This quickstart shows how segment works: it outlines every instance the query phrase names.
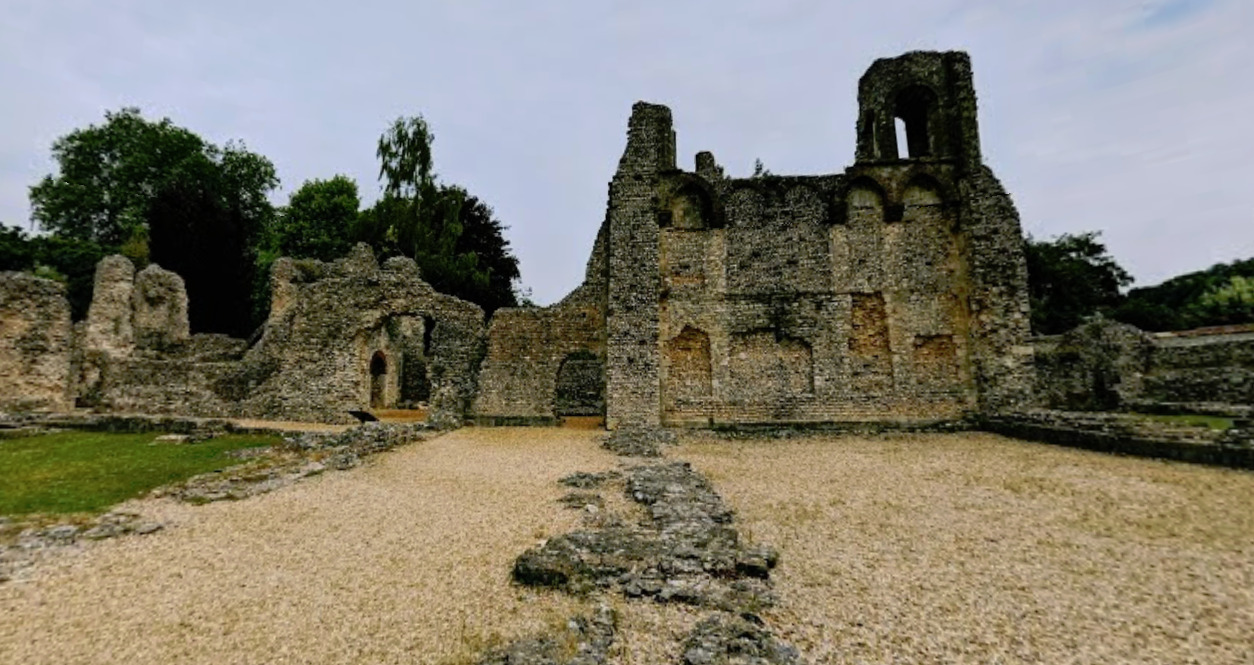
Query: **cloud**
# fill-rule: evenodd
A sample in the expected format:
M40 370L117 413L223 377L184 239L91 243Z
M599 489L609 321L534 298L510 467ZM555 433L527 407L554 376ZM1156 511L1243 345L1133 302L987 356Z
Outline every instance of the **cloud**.
M542 302L555 301L578 283L605 207L606 187L623 148L630 105L640 99L669 104L675 115L682 167L691 168L693 152L710 149L732 175L746 175L758 157L775 173L836 173L852 162L857 79L873 59L917 48L962 48L973 53L984 154L1016 199L1026 229L1037 235L1100 229L1113 253L1144 284L1221 260L1254 256L1254 210L1246 194L1253 178L1254 94L1246 87L1251 11L1247 0L1168 1L892 0L870 3L709 1L606 3L548 0L518 4L472 0L454 3L363 0L344 6L289 2L44 2L12 2L0 31L0 73L0 221L25 221L27 187L53 168L47 153L52 140L123 105L140 105L149 116L167 116L218 144L236 138L274 161L284 182L278 201L305 180L343 173L357 179L367 199L377 192L374 145L378 135L396 116L423 113L435 132L435 167L444 179L465 185L496 209L521 260L524 281Z

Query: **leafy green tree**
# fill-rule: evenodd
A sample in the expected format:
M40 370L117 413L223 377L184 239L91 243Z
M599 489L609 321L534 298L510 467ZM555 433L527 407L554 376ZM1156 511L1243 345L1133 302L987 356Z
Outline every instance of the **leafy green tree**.
M251 305L256 282L266 278L255 270L263 230L272 224L273 210L263 194L279 184L273 165L265 158L247 151L242 145L229 144L222 151L212 147L202 157L185 160L155 193L148 206L146 216L152 261L183 276L189 298L189 321L193 331L225 333L236 336L246 336L260 323L258 310Z
M1235 324L1254 322L1254 278L1248 278L1238 275L1232 275L1228 282L1204 293L1191 308L1190 315L1198 325L1212 325Z
M106 123L73 131L53 142L52 154L58 165L58 174L46 176L29 191L33 220L40 228L59 236L94 242L109 247L118 247L144 225L146 211L150 200L183 161L203 154L207 147L203 139L187 130L173 125L168 118L155 123L144 119L137 108L124 108L116 112L106 112Z
M290 198L287 206L278 213L273 229L273 248L278 255L330 261L345 255L352 246L354 228L359 214L360 200L356 183L346 176L337 175L330 180L307 180Z
M30 239L20 228L0 224L0 271L27 271L33 269L35 264L34 247Z
M1132 282L1132 278L1108 253L1095 232L1064 234L1052 240L1040 241L1027 237L1026 246L1033 331L1039 334L1058 334L1075 327L1086 317L1098 312L1109 312L1123 300L1119 290Z
M502 306L513 306L517 303L513 284L518 278L518 265L503 235L504 225L495 218L490 207L460 187L437 183L433 168L431 146L434 136L421 116L397 119L380 138L377 146L383 195L376 204L361 214L356 229L356 239L370 243L381 255L404 255L414 259L428 282L438 290L477 303L489 313Z
M1254 278L1254 258L1226 264L1222 262L1204 270L1177 276L1157 285L1132 289L1114 315L1119 320L1150 331L1179 330L1202 326L1244 322L1234 309L1218 306L1215 294L1209 297L1210 303L1203 306L1202 301L1221 289L1229 288L1234 278L1239 277L1248 280Z
M235 142L219 148L167 119L149 121L135 108L125 108L105 114L105 123L73 131L53 142L53 155L59 170L29 189L33 221L56 241L84 244L75 251L63 248L67 255L84 261L94 254L121 252L142 266L150 259L182 275L187 287L193 331L247 334L251 324L250 305L256 256L262 230L270 225L274 211L266 195L279 184L272 163ZM73 302L75 275L94 272L94 265L57 268L69 280Z

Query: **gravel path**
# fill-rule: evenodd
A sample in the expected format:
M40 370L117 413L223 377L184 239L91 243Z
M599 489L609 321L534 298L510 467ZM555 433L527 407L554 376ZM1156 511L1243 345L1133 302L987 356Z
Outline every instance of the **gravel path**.
M467 662L476 648L548 627L585 606L558 594L538 594L511 586L507 577L514 558L541 538L574 529L577 515L555 504L564 491L555 480L573 471L614 467L614 457L595 446L595 433L566 430L467 429L388 453L351 472L330 473L245 501L195 507L164 501L135 502L146 515L173 523L159 534L98 542L41 567L30 580L0 584L0 663L446 663Z
M734 442L698 435L672 453L693 463L737 511L740 530L783 551L774 576L783 604L766 616L813 663L1254 663L1254 473L1106 455L1018 442L991 435L967 434L860 438L802 437L785 440Z
M773 544L783 552L774 577L783 605L767 612L769 626L813 663L1254 663L1254 473L1107 456L972 434L730 441L696 433L666 455L691 461L738 512L737 526L751 541ZM478 649L552 626L592 603L557 593L527 591L507 582L513 559L537 540L578 528L576 512L561 509L558 479L569 472L614 469L618 460L595 445L598 432L555 429L467 429L378 456L359 470L326 474L247 501L193 507L164 501L138 503L145 515L172 523L159 534L94 543L40 567L32 578L0 585L0 663L467 663ZM610 599L623 618L611 662L635 665L676 662L679 640L701 614L689 608Z

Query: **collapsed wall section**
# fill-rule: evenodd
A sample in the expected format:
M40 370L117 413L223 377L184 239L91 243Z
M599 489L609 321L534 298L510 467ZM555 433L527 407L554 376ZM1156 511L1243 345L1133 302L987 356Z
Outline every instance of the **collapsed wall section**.
M478 424L553 424L565 415L596 416L605 414L606 298L608 226L603 224L597 236L582 285L557 304L547 307L499 309L493 314L488 330L486 355L479 374L478 392L472 409Z
M381 268L367 245L358 245L348 257L334 262L277 260L272 273L272 310L256 344L217 335L189 335L186 297L182 279L153 265L136 274L125 257L108 257L98 266L96 291L76 356L73 391L81 405L112 411L338 422L353 422L349 410L374 410L427 405L436 418L460 418L466 414L476 392L476 373L484 352L483 311L476 305L439 293L423 281L413 260L392 257Z
M368 246L360 243L346 258L333 262L279 260L273 270L273 290L276 303L259 342L246 352L239 371L226 379L221 388L239 394L242 414L331 422L350 421L349 410L390 409L428 403L435 418L461 418L467 413L476 390L476 373L483 356L484 336L483 310L478 306L438 292L422 280L415 262L403 257L390 258L380 267Z
M1220 413L1245 413L1254 405L1254 326L1147 334L1133 326L1097 317L1061 335L1034 338L1036 373L1036 405L1050 409L1088 411L1135 410L1198 410Z

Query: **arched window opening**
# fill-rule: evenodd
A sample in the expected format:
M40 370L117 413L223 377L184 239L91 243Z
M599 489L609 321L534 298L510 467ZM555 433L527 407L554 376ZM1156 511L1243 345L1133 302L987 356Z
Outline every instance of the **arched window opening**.
M894 110L894 115L897 123L898 145L898 158L919 158L933 155L932 136L932 122L936 104L936 97L928 88L920 86L905 89L897 98Z
M436 324L435 320L429 316L425 315L422 317L423 323L423 341L422 346L424 355L429 356L431 352L432 339Z
M599 416L604 414L604 391L605 383L603 362L594 354L585 350L569 354L560 365L556 379L555 390L555 405L557 416Z
M897 116L894 121L896 135L897 159L904 159L910 156L906 148L908 144L908 137L905 120Z
M387 379L387 360L382 351L376 351L371 358L369 368L371 379L371 389L370 402L371 408L380 409L385 407Z

